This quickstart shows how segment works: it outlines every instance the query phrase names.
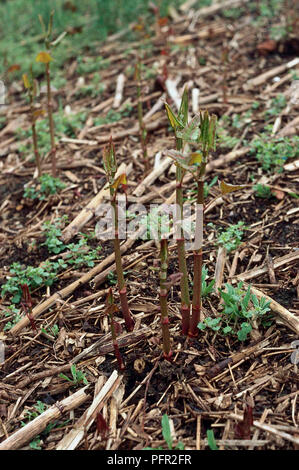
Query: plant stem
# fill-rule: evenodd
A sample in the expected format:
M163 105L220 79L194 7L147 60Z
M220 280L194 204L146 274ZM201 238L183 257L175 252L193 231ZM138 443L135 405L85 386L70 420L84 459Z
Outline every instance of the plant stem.
M48 115L50 131L51 149L51 154L52 176L56 178L56 151L55 142L54 131L53 110L52 95L51 91L50 76L50 67L49 63L46 63L46 68L47 90L47 103Z
M178 256L179 270L182 274L180 283L181 293L181 304L182 326L182 334L187 336L190 322L190 299L188 281L188 273L187 268L185 246L185 242L182 228L183 227L179 226L179 231L177 231L177 244ZM179 213L180 214L176 214L176 221L183 221L183 197L182 182L184 173L181 167L178 164L176 167L176 206ZM176 138L176 146L177 150L181 150L183 145L181 139Z
M117 323L115 322L114 317L114 313L118 310L114 302L114 298L113 293L111 287L108 292L107 298L106 301L107 308L106 312L108 315L110 319L110 323L112 339L115 355L118 365L120 371L123 371L125 368L119 349L117 341L116 328Z
M202 241L203 224L204 191L204 178L206 162L206 158L204 158L204 162L199 169L197 183L197 207L195 237L198 238L196 247L193 254L194 260L194 271L193 288L192 311L192 315L190 321L190 327L188 333L190 337L197 337L199 331L197 326L200 321L201 313L202 269L202 250L203 240Z
M114 215L114 227L115 233L113 242L114 244L115 259L118 284L121 305L122 313L124 317L127 331L132 331L134 327L134 323L129 309L127 297L126 288L123 271L122 261L120 248L120 244L118 230L118 213L116 201L115 197L116 195L116 190L113 196L111 192L111 203Z
M167 299L168 289L166 283L167 279L168 257L168 243L167 239L162 239L160 243L161 248L160 251L161 266L160 267L160 298L161 320L162 331L163 343L163 350L165 359L171 360L172 352L170 348L170 340L169 323L168 310Z
M31 93L29 91L30 106L30 110L32 123L31 125L33 142L33 146L38 173L38 177L42 177L41 164L40 155L38 151L38 147L37 136L35 120L34 113L33 101L33 97Z

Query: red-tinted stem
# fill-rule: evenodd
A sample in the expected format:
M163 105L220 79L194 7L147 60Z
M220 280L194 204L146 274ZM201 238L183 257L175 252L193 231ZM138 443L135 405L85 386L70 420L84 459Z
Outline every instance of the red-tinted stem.
M125 370L125 366L120 353L117 341L115 341L117 340L113 341L113 344L115 356L117 360L119 370L121 371Z
M201 295L202 273L202 249L200 249L199 252L194 252L193 257L194 255L194 276L193 293L192 310L192 314L190 322L189 335L191 337L196 337L199 331L197 326L200 321L201 309Z
M23 284L22 286L21 284L22 294L22 300L21 304L25 313L27 316L30 322L31 326L32 329L37 332L37 329L35 321L32 315L32 310L33 304L28 285L27 284Z
M134 322L129 309L126 289L123 271L122 260L121 256L120 243L118 236L118 215L117 206L115 201L112 197L111 203L114 211L115 231L114 246L116 269L121 305L122 309L122 313L124 318L127 331L132 331L134 327Z
M166 239L162 239L160 245L161 243L160 256L161 261L160 272L160 299L161 321L162 332L163 344L163 351L165 359L170 360L172 355L170 347L170 339L169 324L168 309L167 300L168 290L166 282L167 280L168 256L168 243Z
M201 302L202 280L202 245L201 234L200 237L200 246L195 250L193 254L194 258L194 270L193 289L192 310L192 314L190 322L189 335L191 337L197 337L199 331L197 326L200 321L201 311ZM204 181L203 176L205 169L203 166L202 172L199 176L198 184L197 203L199 205L204 206ZM201 219L201 223L198 219L196 222L196 227L200 228L204 222ZM201 211L197 211L197 218L203 217L203 210Z

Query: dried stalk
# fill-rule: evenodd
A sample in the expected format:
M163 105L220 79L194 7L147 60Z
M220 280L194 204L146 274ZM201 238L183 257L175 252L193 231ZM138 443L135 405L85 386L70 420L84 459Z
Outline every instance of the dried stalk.
M31 441L34 437L42 432L50 422L56 420L66 413L78 407L90 397L84 391L89 387L87 386L61 401L56 403L25 426L21 428L0 444L0 450L14 450L18 449Z

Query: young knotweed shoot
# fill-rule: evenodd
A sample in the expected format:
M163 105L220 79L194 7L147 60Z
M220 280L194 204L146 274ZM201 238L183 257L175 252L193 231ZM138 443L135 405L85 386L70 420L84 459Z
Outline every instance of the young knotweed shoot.
M32 67L30 73L30 79L27 74L23 74L23 80L24 86L28 93L30 108L31 128L32 132L33 148L35 157L36 165L38 172L38 177L42 177L41 162L38 146L36 127L36 121L39 115L43 113L43 110L34 110L34 102L36 95L36 83L33 77Z
M183 209L183 180L186 170L180 163L176 161L176 207L177 211L175 219L177 223L176 236L178 255L179 270L182 274L181 283L181 304L182 326L182 334L186 335L188 334L190 319L190 300L188 278L184 234L182 229ZM186 126L188 122L188 90L187 86L184 90L179 111L177 117L173 112L169 105L165 103L166 110L169 121L175 133L176 149L178 151L183 151L183 140L178 137L178 131L183 130Z
M22 299L21 303L22 307L30 322L32 330L36 332L37 332L37 329L35 321L32 315L32 309L33 305L32 300L30 293L29 288L27 284L23 284L22 286L21 284L22 294Z
M54 129L53 106L51 86L50 67L50 63L53 59L50 54L50 50L51 46L55 46L62 40L66 33L67 32L63 32L53 43L51 40L53 24L54 9L50 14L49 22L47 29L44 23L43 19L41 15L39 15L39 19L43 30L46 51L39 52L36 58L36 62L44 63L45 67L45 70L47 86L47 107L49 124L50 134L51 150L51 154L52 176L55 177L56 175L56 149Z
M140 141L143 155L143 159L145 167L145 171L146 173L150 170L149 161L147 150L147 132L144 124L143 117L142 97L141 88L141 61L139 57L135 67L135 79L137 82L137 96L138 102L137 106L139 127Z
M126 175L122 174L115 179L117 169L114 144L111 137L108 147L105 147L103 153L104 167L110 191L110 202L112 207L114 228L114 247L116 268L122 313L124 317L127 330L132 331L134 327L134 322L129 309L127 297L127 293L122 263L119 235L118 230L119 226L117 200L117 192L120 185L125 191L126 187Z
M106 312L110 319L110 323L112 339L114 350L115 356L117 360L119 370L122 371L125 369L125 366L120 353L117 340L117 335L116 331L119 327L119 325L114 319L114 313L118 311L118 309L115 304L112 289L110 288L107 295L106 304L107 307Z
M189 337L195 337L199 334L197 326L199 322L201 314L202 290L202 273L203 261L202 257L203 247L203 227L204 197L204 181L207 162L210 150L215 149L216 119L215 115L210 116L208 111L200 113L200 132L195 140L200 146L200 152L195 152L192 162L197 165L196 177L197 187L196 217L194 250L193 254L194 262L194 268L192 310L192 316L190 320ZM192 126L187 131L193 132ZM188 132L187 133L186 138L188 138Z

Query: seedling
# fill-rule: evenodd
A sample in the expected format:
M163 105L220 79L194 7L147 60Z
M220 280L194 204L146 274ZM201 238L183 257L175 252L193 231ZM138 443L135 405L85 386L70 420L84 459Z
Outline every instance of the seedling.
M36 186L26 186L24 192L24 197L33 200L38 199L41 201L46 199L49 195L56 194L59 190L64 189L66 185L59 179L52 176L48 174L43 174L39 179L39 184Z
M58 238L62 236L61 223L62 222L61 218L57 218L52 225L50 221L46 221L43 225L42 227L46 236L46 240L44 241L46 242L41 245L47 246L49 252L52 253L57 254L61 252L66 248L65 244Z
M21 285L26 283L29 288L34 289L44 286L49 286L53 284L56 279L57 273L60 269L67 267L67 264L61 259L56 262L45 261L40 267L26 266L25 267L16 262L11 265L10 270L11 275L8 279L6 283L2 285L1 292L2 298L7 294L13 295L11 301L13 304L17 304L21 301L22 293Z
M289 158L293 158L299 156L299 137L295 136L291 138L284 137L270 138L267 133L262 133L261 135L253 140L250 145L252 154L254 154L264 170L269 172L273 171L279 173L283 173L283 166Z
M149 160L147 150L147 132L144 124L143 117L142 97L141 88L141 62L140 58L138 58L135 69L135 79L137 82L137 96L138 102L137 106L138 112L139 132L140 136L140 141L143 155L143 159L145 166L145 170L146 174L150 169L149 164Z
M3 330L6 331L10 330L13 326L19 322L21 318L20 309L16 308L13 304L9 306L7 311L4 311L4 315L5 317L9 317L10 321L7 322L4 327Z
M250 285L245 293L243 289L243 284L241 281L236 288L226 283L226 291L219 289L219 291L224 302L224 308L222 314L217 318L208 317L198 324L198 328L203 331L207 328L224 336L233 336L237 337L239 341L245 341L252 330L252 326L254 321L263 322L265 316L270 310L270 303L264 298L258 300L256 296L250 292Z
M182 442L178 442L178 443L174 448L173 445L173 440L172 438L170 424L169 419L167 414L163 414L161 422L162 430L162 435L167 445L169 450L184 450L184 445ZM155 448L147 447L142 450L163 450L163 446L159 446L161 447Z
M104 167L110 191L110 201L112 208L114 219L113 221L114 225L114 241L113 239L114 246L116 269L120 299L122 309L122 313L124 317L127 330L132 331L134 327L134 322L129 309L127 297L127 293L123 270L120 246L119 235L118 230L119 224L118 220L117 193L119 187L122 186L125 191L126 187L126 176L124 173L115 179L116 172L117 170L114 144L111 137L108 147L105 147L103 153Z
M265 112L266 117L270 117L279 115L280 113L285 107L287 103L286 97L282 94L278 94L274 99L272 99L269 109L266 110L266 114Z
M38 400L34 406L33 405L34 411L26 410L26 414L25 417L28 421L29 422L33 420L40 415L46 411L47 407L48 406L44 403ZM22 426L24 426L28 423L21 421Z
M258 185L254 185L253 188L255 192L256 197L267 199L269 199L273 197L274 195L272 192L270 187L262 184L256 184Z
M118 310L114 302L114 299L112 289L110 288L107 295L106 304L107 309L106 310L106 314L109 316L110 320L111 333L115 356L117 360L119 370L122 371L125 369L125 366L120 353L117 340L117 330L119 330L120 326L114 319L114 315Z
M207 431L207 439L209 447L212 450L219 450L219 449L216 442L214 435L214 431L210 429L208 430Z
M41 328L41 330L42 332L52 336L55 338L58 336L59 332L59 326L56 324L53 325L53 326L46 329L45 328Z
M63 378L71 383L76 386L80 385L80 384L82 381L84 385L88 385L88 382L84 373L76 369L76 365L74 364L73 364L70 369L71 370L72 378L73 379L71 379L64 374L62 373L59 374L59 377Z
M23 75L23 80L25 89L27 90L29 99L30 107L31 126L33 145L34 153L35 157L36 165L38 172L38 177L41 177L42 173L41 166L41 161L39 152L38 147L36 127L36 121L39 115L43 113L43 110L34 110L34 102L36 95L36 83L33 77L32 67L30 70L30 77L26 74Z
M214 291L214 289L213 287L215 283L215 279L214 279L209 283L206 282L206 279L208 275L208 272L205 266L206 265L203 265L202 270L202 298L207 297L210 293Z
M246 228L244 224L244 222L240 221L235 225L231 225L225 230L224 230L218 235L217 240L217 244L221 246L225 247L228 253L236 249L240 244L242 239L243 233Z

